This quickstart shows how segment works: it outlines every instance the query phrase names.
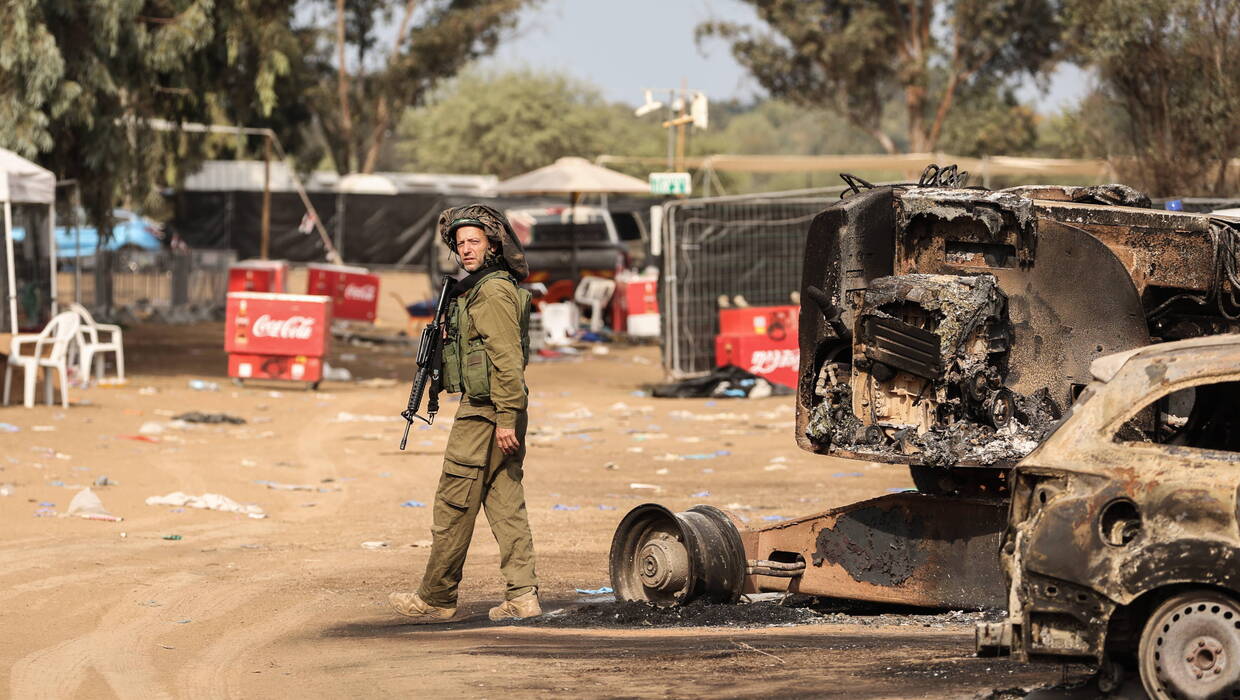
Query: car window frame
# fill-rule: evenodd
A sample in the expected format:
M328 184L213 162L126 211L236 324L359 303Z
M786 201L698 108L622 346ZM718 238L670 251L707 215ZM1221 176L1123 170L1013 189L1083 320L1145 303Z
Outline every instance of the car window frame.
M1240 383L1240 371L1200 375L1185 379L1154 391L1147 392L1131 402L1131 408L1117 414L1117 418L1105 421L1100 431L1102 440L1113 448L1152 450L1167 454L1189 451L1202 456L1210 456L1228 461L1240 460L1240 450L1233 451L1202 448L1189 445L1171 445L1160 443L1131 441L1118 439L1118 433L1124 424L1151 405L1178 391L1219 383L1235 382ZM1151 365L1142 362L1140 370Z

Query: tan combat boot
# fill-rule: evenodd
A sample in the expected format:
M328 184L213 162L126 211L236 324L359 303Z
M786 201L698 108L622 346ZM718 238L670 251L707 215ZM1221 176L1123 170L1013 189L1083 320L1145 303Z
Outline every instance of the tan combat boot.
M500 605L489 610L489 618L494 621L521 619L542 615L536 589L514 599L506 601Z
M395 592L390 594L388 599L391 606L396 612L409 617L424 619L431 622L445 621L455 616L456 608L446 608L433 606L427 603L416 593L403 593Z

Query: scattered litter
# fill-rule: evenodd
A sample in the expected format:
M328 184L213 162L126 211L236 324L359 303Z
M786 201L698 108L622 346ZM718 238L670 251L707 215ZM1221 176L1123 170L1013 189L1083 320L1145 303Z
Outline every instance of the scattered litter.
M121 435L117 438L150 443L157 443L161 441L157 438L149 435Z
M247 423L245 419L224 413L206 413L195 411L175 415L175 419L191 423L219 424L224 423L239 425Z
M7 432L11 433L18 432L21 430L18 426L8 423L0 423L0 432Z
M422 502L414 500L408 500L399 504L403 507L425 507L426 504Z
M4 497L11 496L14 492L14 488L13 484L6 483L4 484L0 484L0 497Z
M611 511L616 509L615 507L610 505L600 504L597 508L602 511Z
M158 393L158 390L154 387L150 386L146 386L139 389L138 393L141 395L154 395Z
M661 468L657 470L656 470L655 474L658 475L666 475L670 473L670 470L667 468Z
M597 589L587 589L579 588L575 589L577 593L587 595L602 595L614 593L614 590L610 587L604 586Z
M837 478L860 477L864 475L859 472L838 472L831 474L832 478Z
M250 459L241 459L241 466L246 467L253 467L257 466L257 461Z
M282 398L283 395L282 392L276 391L269 391L266 395L270 398Z
M639 454L644 452L644 448L640 446L627 447L626 451L630 453L634 453Z
M559 420L575 420L588 419L593 417L592 412L584 406L580 405L570 411L554 414L552 414L552 417Z
M762 516L762 520L770 522L780 522L789 519L784 516L780 515L768 515L766 516Z
M35 432L52 432L56 430L55 426L43 425L36 425L31 427L31 430Z
M387 422L402 421L403 419L398 415L355 414L347 412L338 412L337 416L330 421L334 423L365 422Z
M34 516L37 517L54 517L57 515L56 511L50 508L45 507L41 507L35 511Z
M770 462L775 463L785 463L788 461L787 457L781 456L770 458Z
M706 397L747 398L763 398L774 395L790 395L794 393L792 389L782 385L772 384L759 376L733 365L725 365L717 368L708 375L666 384L651 385L646 387L653 396L660 398L702 398ZM714 402L707 402L706 406L711 406Z
M60 487L64 487L65 485L63 481L57 480L53 480L49 482L49 486Z
M187 624L193 621L190 619L183 619L181 620L174 621L174 624Z
M162 539L172 541L179 541L183 539L181 535L177 534L162 535Z
M382 472L377 475L382 478L389 478L393 475L392 474L391 472Z
M241 513L253 518L265 518L265 514L261 508L253 504L243 505L223 495L210 493L205 493L201 496L191 496L178 491L164 496L155 496L149 497L144 501L148 505L186 506L192 508Z
M560 504L557 504L552 507L552 510L559 511L575 511L580 509L580 506L568 506Z
M46 507L50 508L55 506L55 503L51 502L40 502L38 505L41 507Z
M433 540L419 540L410 544L409 546L415 548L429 548L433 546Z
M340 361L349 362L356 361L359 357L354 353L342 353L339 357Z
M173 646L163 644L159 644L160 647L167 650L175 650L175 647Z
M325 492L329 490L312 485L304 484L288 484L264 480L257 480L253 483L266 486L270 489L288 491L316 491Z
M771 471L786 470L787 466L784 464L769 464L762 469L769 472Z
M163 433L166 429L165 424L158 422L150 421L152 422L144 422L137 432L141 435L157 435Z
M328 362L324 362L322 369L322 379L329 381L338 381L345 382L352 381L353 377L351 372L347 368L341 367L333 367Z
M362 548L372 550L380 549L388 547L388 542L384 541L366 541L361 544Z
M219 386L217 383L213 382L195 379L188 382L189 389L190 388L197 391L219 391Z
M700 471L705 474L713 474L715 470L711 468L704 468Z
M704 490L690 495L693 498L706 498L710 496L710 492Z
M630 483L629 486L630 489L647 489L654 490L657 492L661 492L662 488L656 485L641 483Z
M603 465L605 470L617 470L621 467L615 462L607 462Z
M120 522L122 518L111 514L104 506L98 496L89 488L84 488L75 495L68 506L67 515L76 515L81 518L114 522Z

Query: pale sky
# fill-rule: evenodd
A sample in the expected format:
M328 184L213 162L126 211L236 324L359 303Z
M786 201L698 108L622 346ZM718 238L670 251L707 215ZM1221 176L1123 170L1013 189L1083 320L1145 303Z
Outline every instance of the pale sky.
M694 28L702 21L719 19L750 24L760 23L751 8L738 0L545 0L541 6L525 12L518 35L507 40L493 57L482 62L487 68L516 67L562 71L599 85L608 100L640 104L643 88L678 87L684 78L691 88L701 90L713 99L743 98L763 93L761 89L732 58L724 42L710 39L700 52L693 39ZM1053 76L1048 94L1042 95L1031 85L1021 89L1021 99L1034 102L1040 111L1054 112L1081 97L1087 91L1086 74L1073 66L1064 66Z

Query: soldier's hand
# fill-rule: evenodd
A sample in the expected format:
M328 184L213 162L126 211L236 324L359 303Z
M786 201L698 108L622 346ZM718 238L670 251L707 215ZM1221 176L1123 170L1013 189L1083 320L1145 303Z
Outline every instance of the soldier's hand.
M506 454L515 454L520 447L520 443L517 437L515 429L507 428L497 427L495 432L497 442L502 451Z

